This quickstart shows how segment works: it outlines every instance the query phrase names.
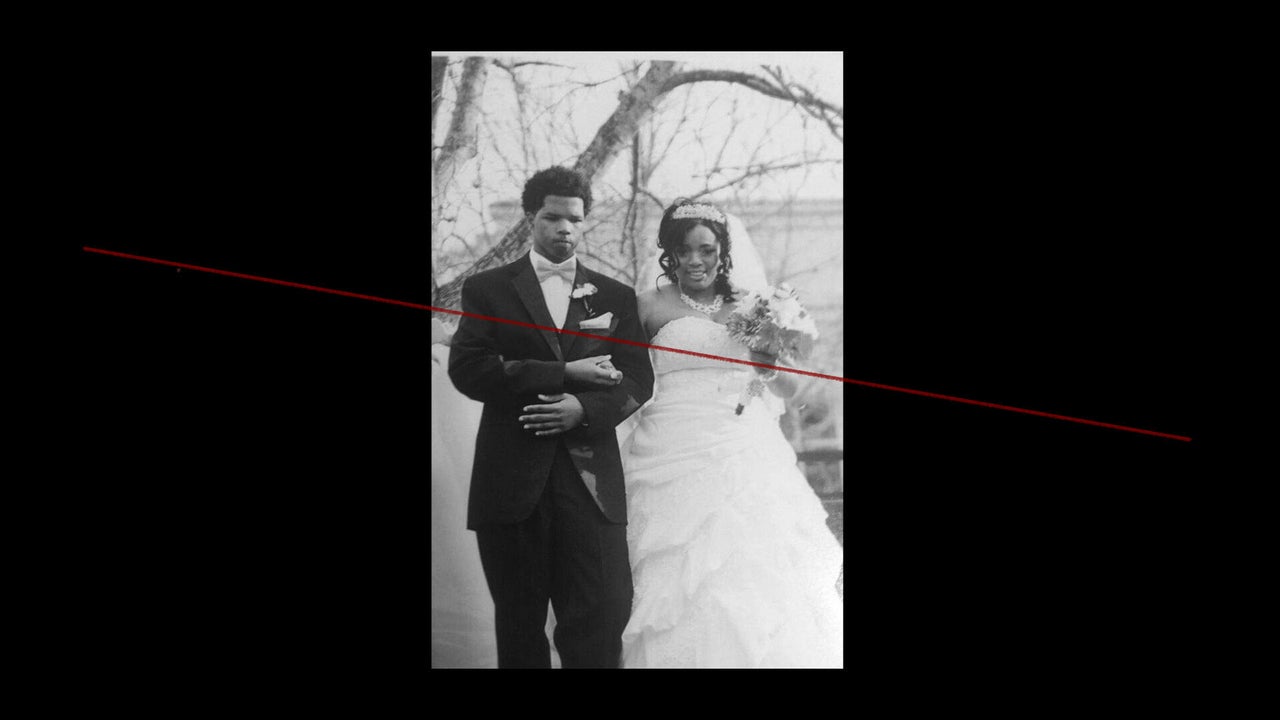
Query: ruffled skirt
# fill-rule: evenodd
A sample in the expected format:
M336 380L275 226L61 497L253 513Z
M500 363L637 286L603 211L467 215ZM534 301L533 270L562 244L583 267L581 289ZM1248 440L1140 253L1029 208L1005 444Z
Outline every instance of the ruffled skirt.
M826 524L826 512L796 464L796 456L777 425L777 405L755 398L741 417L734 414L742 373L690 371L663 376L660 395L644 411L624 450L628 500L628 538L635 593L631 618L623 634L624 667L712 668L843 667L843 602L836 589L844 552Z

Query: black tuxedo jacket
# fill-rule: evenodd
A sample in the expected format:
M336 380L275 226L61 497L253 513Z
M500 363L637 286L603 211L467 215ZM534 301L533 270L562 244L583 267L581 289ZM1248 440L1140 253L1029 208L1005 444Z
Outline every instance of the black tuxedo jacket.
M580 476L606 519L617 524L626 522L625 489L615 427L648 400L652 393L653 373L646 348L463 316L451 345L448 374L460 392L484 404L478 432L468 505L468 527L519 522L531 514L546 484L556 447L564 444ZM462 311L555 328L527 253L514 263L474 275L463 284ZM633 288L584 267L580 257L574 285L594 284L599 292L584 299L571 300L563 329L578 330L583 319L613 313L608 329L585 329L580 332L644 342ZM542 403L537 394L573 393L585 408L584 426L553 436L536 436L518 420L525 406ZM624 374L621 384L605 389L566 386L565 362L610 353L614 366Z

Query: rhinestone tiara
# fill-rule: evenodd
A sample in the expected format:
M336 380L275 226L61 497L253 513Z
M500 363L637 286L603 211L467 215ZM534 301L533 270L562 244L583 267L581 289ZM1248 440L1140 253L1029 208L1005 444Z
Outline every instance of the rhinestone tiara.
M678 207L672 215L672 219L703 219L723 224L725 223L725 216L717 209L713 206L705 204L689 204Z

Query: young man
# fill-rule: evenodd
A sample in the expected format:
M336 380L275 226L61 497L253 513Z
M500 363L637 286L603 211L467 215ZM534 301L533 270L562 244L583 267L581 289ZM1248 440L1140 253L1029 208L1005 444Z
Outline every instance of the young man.
M633 288L586 268L574 254L592 198L588 183L575 171L555 166L534 175L525 185L521 204L532 226L533 250L510 265L477 274L466 281L461 294L463 312L536 324L539 329L463 316L450 349L449 375L461 393L484 403L470 487L467 526L476 532L484 573L495 604L499 667L550 667L550 651L545 634L548 601L556 614L555 644L564 667L618 667L622 634L631 610L632 584L626 541L626 499L615 427L651 396L653 375L646 348L554 332L554 328L644 342Z

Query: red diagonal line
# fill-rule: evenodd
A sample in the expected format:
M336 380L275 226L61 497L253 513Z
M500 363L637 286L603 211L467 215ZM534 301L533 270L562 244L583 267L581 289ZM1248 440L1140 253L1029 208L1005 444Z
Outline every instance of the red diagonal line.
M1189 437L1033 410L882 384L791 368L766 364L629 340L545 326L504 318L494 317L351 292L171 261L84 246L83 251L186 269L349 297L462 316L565 334L598 339L604 341L684 354L785 372L897 392L1066 421L1187 442L1192 441Z
M504 318L494 317L443 308L431 307L430 311L450 314L566 334L576 335L606 341L695 356L746 365L880 389L1042 417L1189 442L1189 437L1034 410L952 396L825 374L704 353L577 331L545 326Z
M83 250L88 252L140 261L250 280L348 297L404 306L417 309L430 310L430 306L397 300L281 280L188 264L84 246Z

